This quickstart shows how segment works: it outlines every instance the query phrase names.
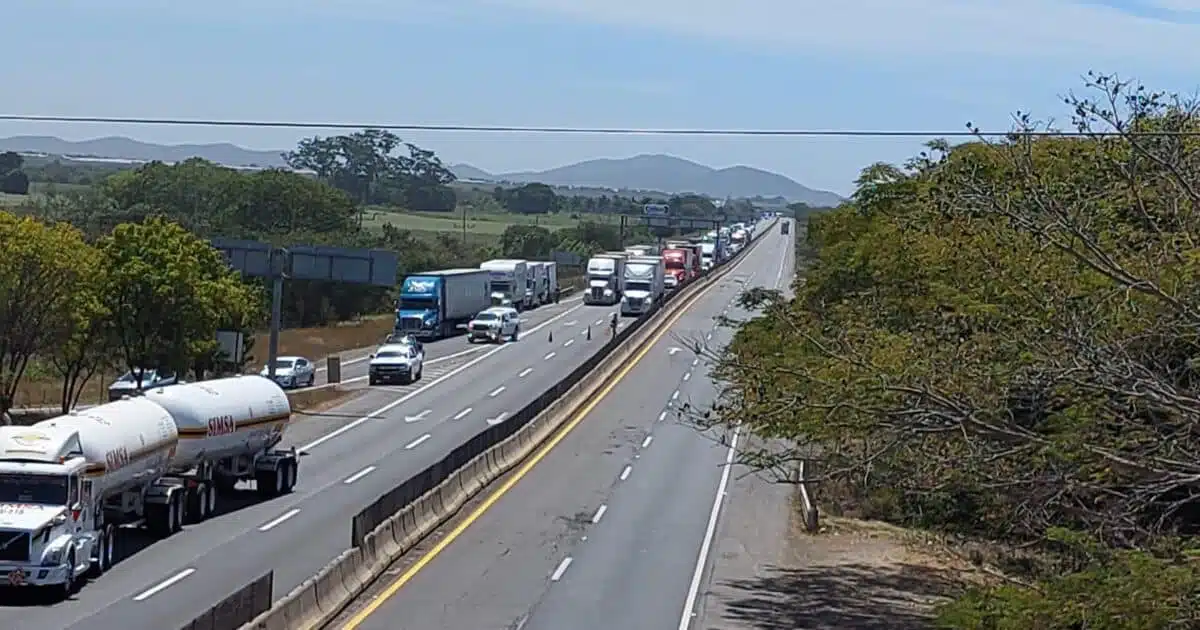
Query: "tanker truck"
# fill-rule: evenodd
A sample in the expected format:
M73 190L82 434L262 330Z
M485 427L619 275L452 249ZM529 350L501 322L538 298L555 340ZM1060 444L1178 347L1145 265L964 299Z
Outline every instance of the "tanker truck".
M184 523L204 520L216 511L219 495L231 491L240 480L254 480L259 494L269 497L291 492L297 480L298 460L296 450L275 450L292 415L286 394L273 382L255 374L158 388L120 400L38 422L30 427L0 427L0 577L10 586L53 586L65 597L83 574L100 575L115 562L114 541L118 526L140 525L162 538L179 531Z

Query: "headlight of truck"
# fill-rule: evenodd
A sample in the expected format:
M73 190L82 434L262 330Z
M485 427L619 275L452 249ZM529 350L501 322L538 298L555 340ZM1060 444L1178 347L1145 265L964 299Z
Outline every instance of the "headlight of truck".
M65 545L57 545L46 550L42 557L42 566L55 566L60 565L63 561L63 557L65 550Z

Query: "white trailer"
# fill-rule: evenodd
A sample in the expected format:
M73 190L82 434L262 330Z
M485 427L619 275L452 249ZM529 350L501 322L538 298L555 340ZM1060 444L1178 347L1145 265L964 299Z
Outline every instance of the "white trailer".
M547 287L549 298L549 302L557 303L559 298L560 288L557 275L557 262L543 262L542 264L546 269Z
M528 262L522 259L495 259L481 263L479 268L489 272L491 291L491 304L495 306L511 306L521 311L526 305Z
M535 308L550 302L547 287L547 278L545 265L548 263L539 261L529 261L527 264L527 287L528 285L527 297L530 308Z
M665 265L662 256L633 256L625 263L624 290L620 305L620 311L623 316L639 316L649 311L661 298L664 293L664 283Z
M292 413L285 393L274 382L255 374L155 389L140 395L42 421L30 427L0 427L0 573L11 586L52 585L68 596L77 579L88 572L99 574L112 567L118 525L142 525L163 538L180 530L186 520L200 521L214 513L220 492L229 491L240 480L255 480L259 493L268 497L292 491L297 480L297 452L272 450L281 440Z

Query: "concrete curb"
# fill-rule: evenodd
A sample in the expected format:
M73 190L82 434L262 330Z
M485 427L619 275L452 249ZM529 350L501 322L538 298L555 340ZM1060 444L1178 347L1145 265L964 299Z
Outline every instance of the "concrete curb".
M720 280L742 259L757 247L760 238L776 224L776 220L736 257L712 274L692 284L614 349L598 366L511 436L490 448L455 471L441 484L401 510L364 537L362 546L346 551L332 561L314 577L298 586L241 630L315 630L327 625L397 559L454 516L469 501L489 485L520 464L562 427L593 395L605 387L632 356L643 349L677 312L690 305L691 298Z

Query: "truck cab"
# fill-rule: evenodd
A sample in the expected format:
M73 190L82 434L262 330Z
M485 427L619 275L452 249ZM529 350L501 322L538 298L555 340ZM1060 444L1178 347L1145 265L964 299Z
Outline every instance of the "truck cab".
M431 337L440 334L442 326L441 317L441 288L442 278L433 276L409 276L402 283L397 306L395 330L408 334Z
M691 279L690 275L692 250L681 248L664 249L662 256L665 267L664 286L665 290L673 290L684 285Z
M589 259L587 267L587 285L584 295L584 304L595 304L610 305L618 303L622 294L625 267L627 256L622 254L599 254Z
M620 311L623 316L639 316L649 312L662 297L664 290L664 267L663 258L656 256L639 256L631 258L626 262L624 290L620 303Z

